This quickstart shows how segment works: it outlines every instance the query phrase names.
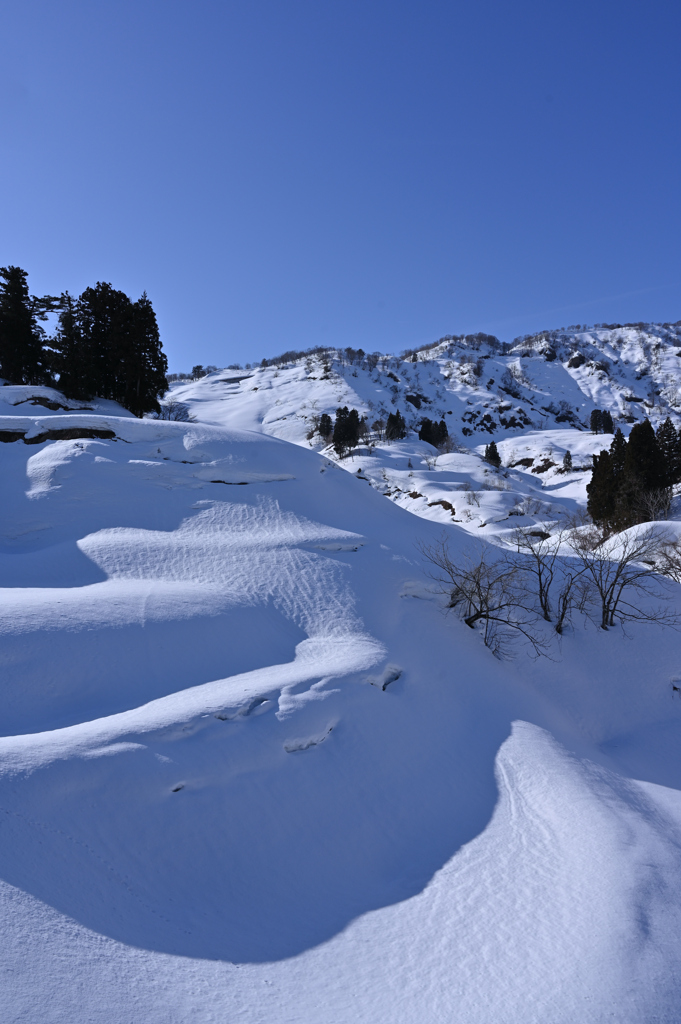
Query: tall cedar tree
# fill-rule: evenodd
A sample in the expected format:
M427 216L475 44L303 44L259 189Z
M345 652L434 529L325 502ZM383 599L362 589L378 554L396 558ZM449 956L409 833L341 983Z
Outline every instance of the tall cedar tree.
M627 446L627 442L620 428L618 428L615 434L610 447L610 452L614 477L619 480L624 471Z
M356 409L349 410L347 406L338 408L336 412L336 419L333 434L333 444L337 454L341 457L349 450L357 446L359 438L360 424L359 415Z
M592 433L596 434L601 432L602 428L602 412L598 408L591 411L590 422L590 428Z
M592 477L586 488L587 492L587 511L593 522L599 526L609 535L615 528L617 496L617 487L613 470L611 454L604 450L598 455L592 455Z
M16 384L44 384L49 382L49 371L43 345L44 333L38 322L45 309L47 300L34 299L29 294L26 271L16 266L0 267L0 371L3 377Z
M98 282L95 287L86 289L74 304L70 296L63 296L63 307L55 342L55 364L60 373L59 386L69 398L90 398L96 396L117 401L136 415L141 416L146 412L159 411L158 396L166 390L167 361L162 349L155 313L146 293L134 304L124 292L115 290L109 283Z
M642 423L638 423L633 426L628 440L624 465L624 473L629 486L636 487L643 491L656 490L664 486L665 471L655 432L649 420L645 419Z
M323 413L320 418L319 426L318 430L321 437L327 439L330 437L333 431L333 425L329 414Z
M133 304L133 342L131 356L124 369L125 389L126 398L121 403L136 415L141 416L146 412L160 412L158 397L167 390L167 359L162 349L157 319L151 302L145 291L138 301Z
M81 332L76 300L66 291L61 298L61 309L55 334L51 340L53 348L52 359L52 370L58 377L60 390L68 397L78 399L89 399L93 394L89 385L91 375L89 353Z
M656 435L660 454L664 468L664 482L662 486L669 487L681 481L681 445L679 436L670 418L668 417L658 428Z

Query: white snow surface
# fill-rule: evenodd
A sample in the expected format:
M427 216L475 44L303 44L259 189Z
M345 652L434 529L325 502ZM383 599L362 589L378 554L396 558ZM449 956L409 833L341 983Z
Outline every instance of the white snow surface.
M677 633L650 624L602 633L585 617L552 646L550 658L497 661L430 588L419 547L446 535L455 554L480 541L495 544L519 524L544 523L583 503L589 456L610 440L555 422L497 436L505 467L492 471L480 458L485 436L469 436L470 449L440 455L413 435L396 444L377 444L339 462L309 442L304 403L358 405L362 392L347 366L316 382L303 364L254 372L241 384L219 383L220 374L173 390L197 422L139 421L110 405L78 410L51 391L52 410L30 404L40 390L4 388L0 436L24 435L0 444L4 498L0 526L0 877L2 1020L49 1024L223 1024L569 1024L677 1022L680 1018L681 714ZM557 472L568 447L576 467L572 475Z

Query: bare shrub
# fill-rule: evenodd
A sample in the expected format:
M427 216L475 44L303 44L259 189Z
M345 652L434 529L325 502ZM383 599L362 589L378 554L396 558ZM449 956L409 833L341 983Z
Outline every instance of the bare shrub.
M474 504L478 507L480 507L479 493L472 486L469 482L465 482L461 489L464 493L466 497L466 501L469 506Z
M537 616L523 605L524 590L521 575L517 567L505 557L492 557L486 552L467 551L462 556L460 562L454 562L450 555L447 539L443 538L438 544L420 547L421 552L433 568L428 574L448 598L448 607L456 610L466 625L472 629L479 628L484 643L498 659L508 654L518 641L527 643L536 656L546 653L546 643L536 631Z
M557 634L562 634L576 598L583 607L585 597L583 580L586 570L583 565L573 566L561 557L561 545L572 528L572 523L561 524L553 536L542 530L516 530L513 536L516 555L509 556L520 572L525 574L531 588L536 595L542 617L548 622L553 622ZM554 599L556 609L554 623Z
M157 418L163 420L185 422L193 422L196 418L189 412L189 408L185 404L175 400L172 400L162 405Z
M669 487L652 490L638 490L633 497L633 508L635 512L642 521L668 520L673 497L673 488Z
M600 627L605 630L615 625L634 621L651 622L675 627L678 622L677 614L658 605L646 608L647 602L665 600L664 580L656 570L659 564L663 567L670 547L669 538L654 529L627 531L604 539L594 526L574 532L569 539L570 547L579 561L586 579L599 607ZM668 570L665 575L673 577Z

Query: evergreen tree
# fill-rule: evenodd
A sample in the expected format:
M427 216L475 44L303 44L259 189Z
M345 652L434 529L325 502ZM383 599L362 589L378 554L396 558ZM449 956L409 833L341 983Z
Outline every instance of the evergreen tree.
M360 419L356 409L349 410L347 406L337 408L336 419L333 434L333 445L340 458L357 445L359 438Z
M664 486L665 470L657 439L650 421L646 418L643 422L635 424L631 431L627 445L624 466L624 473L629 487L637 487L644 491L656 490Z
M601 424L602 432L610 434L614 433L614 425L611 413L607 410L603 410L601 414Z
M612 532L616 515L617 487L613 471L611 455L608 451L602 450L599 455L593 455L592 477L586 488L587 492L587 511L593 522L607 533Z
M89 363L90 354L83 339L78 318L76 300L66 291L61 298L61 309L55 334L51 340L52 348L52 372L58 376L58 387L68 398L87 399L94 397L90 387L92 372Z
M564 455L562 463L564 473L565 472L571 472L573 468L573 462L571 452L570 450L567 450Z
M43 344L44 332L37 321L44 311L49 300L35 300L29 295L26 271L16 266L0 267L0 374L14 384L43 384L49 382L49 372Z
M124 362L131 356L133 328L133 304L125 293L115 290L109 283L99 282L93 287L87 288L80 296L77 303L77 316L88 363L88 387L90 394L117 401L121 400L120 376Z
M671 420L668 416L665 421L659 426L656 432L656 437L663 467L664 487L669 487L679 481L679 466L678 462L679 448L679 437Z
M619 480L624 471L627 446L627 442L620 428L618 428L614 435L610 448L610 455L612 463L612 469L614 477Z
M500 467L502 461L495 442L491 441L485 448L484 460L496 468Z
M681 482L681 427L677 433L677 441L673 451L672 460L672 464L673 468L671 474L675 483Z
M439 422L434 422L427 418L424 418L421 423L418 438L425 441L438 448L448 438L448 430L446 424L443 419Z
M590 422L590 428L592 433L596 434L601 432L603 427L602 414L601 410L595 409L591 411Z
M327 439L330 437L333 431L333 425L329 414L323 413L320 418L319 427L319 433L322 438Z
M109 283L98 282L95 287L86 289L75 303L65 297L55 344L57 351L55 361L60 371L59 385L67 396L80 398L97 396L117 401L139 417L146 412L159 411L158 397L167 389L167 361L162 349L155 313L146 293L134 304L123 291L114 290Z
M387 440L398 440L406 437L406 424L404 419L399 410L388 415L385 431L385 436Z
M167 358L163 352L155 311L145 291L138 301L133 304L132 340L129 355L121 369L121 403L134 414L141 417L146 412L160 412L158 397L164 394L167 389Z

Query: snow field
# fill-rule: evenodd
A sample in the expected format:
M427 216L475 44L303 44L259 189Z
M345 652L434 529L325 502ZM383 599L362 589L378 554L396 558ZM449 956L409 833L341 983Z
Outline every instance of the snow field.
M670 686L678 671L678 639L672 632L641 626L629 640L579 621L547 659L498 662L428 587L417 545L447 534L455 554L478 538L551 516L550 511L508 515L526 497L570 509L583 499L583 476L538 478L526 466L491 475L475 452L440 455L436 469L423 463L430 446L409 440L342 463L265 434L252 409L217 397L230 424L174 423L103 415L116 437L3 443L5 497L0 536L0 641L3 735L0 741L0 860L4 1013L11 1022L239 1022L542 1024L678 1021L679 846L681 773L676 765L681 709ZM563 428L501 441L502 457L543 459L547 442L585 458L605 439ZM456 517L439 505L413 516L407 486L447 501L466 483L480 491L480 506L455 499ZM24 417L26 433L38 429L43 410ZM482 489L493 475L511 489ZM457 523L460 507L480 517ZM380 492L403 488L392 502Z

